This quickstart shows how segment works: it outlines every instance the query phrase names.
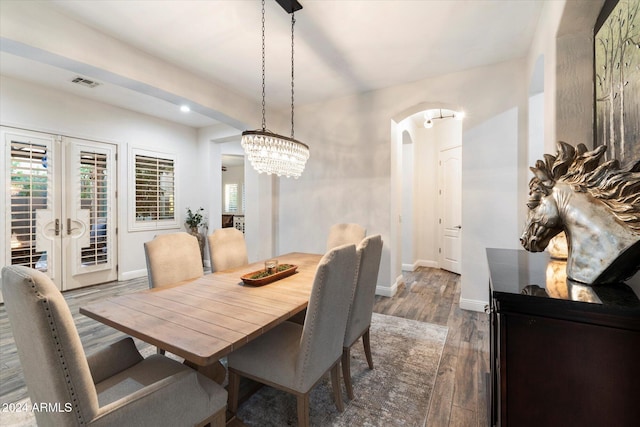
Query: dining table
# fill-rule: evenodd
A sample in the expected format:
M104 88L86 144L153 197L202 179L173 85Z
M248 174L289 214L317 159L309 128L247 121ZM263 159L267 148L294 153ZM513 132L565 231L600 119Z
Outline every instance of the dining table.
M185 359L187 363L220 382L224 380L224 367L218 362L221 358L302 311L307 307L317 267L322 255L305 253L290 253L275 257L280 265L287 264L297 266L295 273L263 286L247 285L240 277L265 270L265 261L256 262L237 268L206 274L201 277L167 286L111 297L80 307L80 313L132 336Z

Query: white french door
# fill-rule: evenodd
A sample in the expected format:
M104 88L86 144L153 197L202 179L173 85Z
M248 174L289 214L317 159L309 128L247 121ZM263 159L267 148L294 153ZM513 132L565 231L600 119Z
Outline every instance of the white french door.
M16 264L38 269L48 275L61 291L117 279L116 214L116 145L2 127L3 159L3 172L7 185L2 196L7 208L4 213L3 242L0 258L5 265Z

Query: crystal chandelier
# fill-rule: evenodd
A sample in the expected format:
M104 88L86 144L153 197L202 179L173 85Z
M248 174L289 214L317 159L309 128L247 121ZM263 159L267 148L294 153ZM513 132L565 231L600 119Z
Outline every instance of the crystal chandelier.
M262 0L262 129L243 132L241 144L252 166L257 172L297 178L301 175L309 157L309 147L294 138L294 26L295 22L294 11L303 7L295 1L286 3L290 10L278 1L285 10L291 14L291 137L287 137L273 133L266 129L265 98L265 0Z

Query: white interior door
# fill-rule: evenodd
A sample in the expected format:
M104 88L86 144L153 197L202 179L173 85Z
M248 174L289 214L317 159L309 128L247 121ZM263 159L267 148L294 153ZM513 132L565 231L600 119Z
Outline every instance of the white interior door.
M49 276L61 290L110 281L117 279L117 268L114 215L116 203L115 186L115 145L60 137L52 135L9 128L2 128L2 173L7 184L4 194L0 194L7 207L3 216L4 227L0 227L3 242L0 259L4 265L23 265L40 270Z
M461 146L439 151L439 178L440 188L439 192L440 232L439 264L441 268L455 273L460 274L461 245L462 234L461 213Z

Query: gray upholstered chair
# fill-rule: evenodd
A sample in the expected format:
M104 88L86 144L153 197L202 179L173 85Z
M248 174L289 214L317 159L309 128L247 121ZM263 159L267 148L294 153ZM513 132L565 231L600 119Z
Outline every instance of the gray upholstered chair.
M171 285L186 280L202 277L204 272L199 244L196 237L185 232L178 232L154 236L153 240L144 243L144 248L148 274L149 288L156 288ZM165 354L164 349L158 348L158 354Z
M366 235L366 229L358 224L352 223L343 223L339 224L335 224L330 228L327 243L327 251L328 251L335 247L346 244L351 244L358 245Z
M297 395L298 426L309 426L309 393L326 372L330 370L335 402L339 411L343 411L343 404L340 391L339 368L345 329L350 305L355 283L356 253L354 245L345 245L332 250L323 257L317 269L305 319L304 326L291 322L285 322L228 355L229 379L229 409L235 413L238 405L238 393L240 377L245 377ZM344 286L349 283L353 286Z
M162 287L186 280L202 277L204 273L199 245L197 238L185 232L177 232L168 234L158 235L151 241L144 243L149 283L150 288Z
M342 365L343 376L348 397L354 399L350 370L350 349L361 336L369 369L373 369L373 362L371 353L369 332L375 298L375 292L383 244L380 234L365 238L358 246L357 251L359 262L355 291L349 314L343 346Z
M211 267L212 272L221 271L246 265L248 264L248 258L246 245L243 233L235 228L224 228L220 229L216 229L208 238Z
M224 426L227 393L221 386L178 362L161 355L153 355L145 359L140 354L131 338L126 338L86 357L71 313L61 293L44 273L22 266L9 266L2 269L2 290L7 312L31 401L59 405L60 411L36 411L35 415L38 426L171 426L206 425Z

